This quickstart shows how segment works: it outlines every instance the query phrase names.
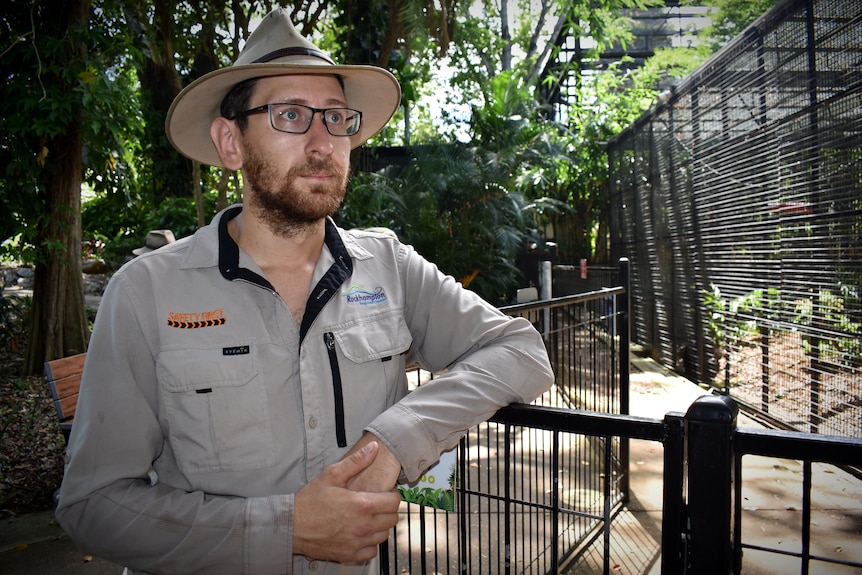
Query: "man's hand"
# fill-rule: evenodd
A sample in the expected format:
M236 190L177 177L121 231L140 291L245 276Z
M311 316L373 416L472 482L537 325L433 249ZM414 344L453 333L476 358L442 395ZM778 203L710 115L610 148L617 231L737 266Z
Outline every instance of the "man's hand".
M401 471L401 466L397 459L391 451L371 433L365 432L358 442L353 446L346 457L349 457L372 443L376 443L378 447L378 454L373 463L350 479L347 483L347 488L356 491L384 492L394 490Z
M377 546L388 538L389 531L398 521L399 494L395 491L373 493L356 491L347 489L347 482L369 467L378 455L378 443L371 442L336 464L329 466L317 477L301 488L294 496L294 554L305 556L310 559L326 560L344 563L357 563L366 562L377 555Z

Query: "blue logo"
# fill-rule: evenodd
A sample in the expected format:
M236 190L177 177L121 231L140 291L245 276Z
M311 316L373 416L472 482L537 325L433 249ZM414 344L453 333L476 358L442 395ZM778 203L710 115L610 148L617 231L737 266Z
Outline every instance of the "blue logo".
M382 287L380 286L376 287L373 292L366 289L355 285L350 287L349 291L344 296L348 303L355 303L364 306L378 304L387 301L387 297Z

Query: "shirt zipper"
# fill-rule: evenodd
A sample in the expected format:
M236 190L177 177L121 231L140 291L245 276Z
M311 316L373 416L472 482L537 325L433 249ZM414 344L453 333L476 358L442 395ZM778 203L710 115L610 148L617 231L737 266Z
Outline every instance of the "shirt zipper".
M331 369L335 406L336 435L338 447L346 447L347 445L345 426L343 396L343 391L339 365L335 347L335 342L333 332L327 332L323 334L324 343L327 349Z

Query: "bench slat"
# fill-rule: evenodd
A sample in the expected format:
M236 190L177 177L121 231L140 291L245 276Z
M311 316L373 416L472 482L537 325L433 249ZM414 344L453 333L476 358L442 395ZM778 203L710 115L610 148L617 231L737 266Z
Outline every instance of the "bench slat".
M45 364L45 371L49 381L54 381L62 379L69 376L82 373L87 352L47 362Z
M73 395L69 395L62 399L54 401L58 414L58 419L62 422L72 419L75 414L78 398L78 394L76 393Z
M52 395L61 429L68 440L68 436L71 429L76 409L86 353L46 362L44 366L49 388Z

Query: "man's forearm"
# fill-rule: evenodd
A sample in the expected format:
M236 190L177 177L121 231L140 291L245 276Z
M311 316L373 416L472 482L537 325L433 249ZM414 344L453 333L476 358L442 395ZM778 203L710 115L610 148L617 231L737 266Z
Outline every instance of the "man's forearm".
M372 433L366 431L356 444L352 447L345 457L349 456L375 440L379 446L379 451L375 460L370 466L354 477L347 484L348 488L357 491L387 492L395 489L401 470L401 465L390 449Z

